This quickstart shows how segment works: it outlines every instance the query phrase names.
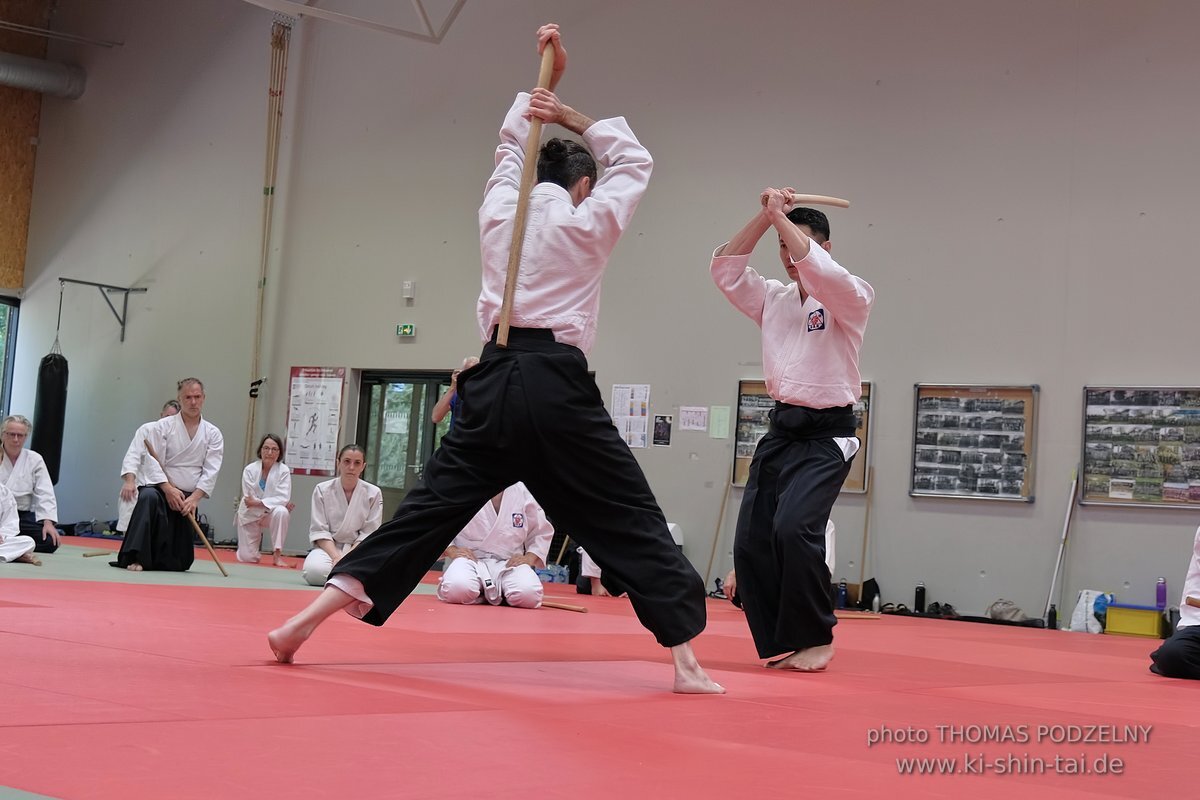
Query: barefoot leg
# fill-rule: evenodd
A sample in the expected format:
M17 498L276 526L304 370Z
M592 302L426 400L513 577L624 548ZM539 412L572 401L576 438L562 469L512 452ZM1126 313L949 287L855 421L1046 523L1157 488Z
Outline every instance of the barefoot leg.
M675 693L696 694L725 694L725 688L710 679L699 664L689 642L671 648L675 671L673 690Z
M291 568L292 565L288 563L282 554L281 550L275 550L273 556L273 560L274 566L282 568Z
M14 563L27 563L36 566L41 566L42 564L41 560L31 553L26 553L14 559Z
M831 661L834 655L834 646L830 644L799 650L786 657L769 662L767 668L807 672L816 672L824 670Z
M353 603L355 599L334 586L327 585L314 601L298 614L268 634L268 642L278 662L285 664L292 663L295 653L311 635L318 625L334 613Z

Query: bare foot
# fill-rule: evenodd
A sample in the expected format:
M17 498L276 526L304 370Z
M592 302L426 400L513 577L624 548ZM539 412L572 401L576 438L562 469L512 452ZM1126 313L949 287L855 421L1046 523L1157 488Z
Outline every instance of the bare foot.
M27 553L13 560L15 561L13 562L26 563L36 566L42 566L42 561L31 553Z
M300 626L290 619L288 622L268 634L268 643L277 661L282 664L291 664L297 651L311 635L313 628Z
M144 569L142 565L135 562L127 565L126 569L129 571L136 572L143 571Z
M685 694L724 694L726 690L720 685L710 679L699 664L689 643L685 643L671 648L675 669L673 692Z
M282 556L275 557L273 562L276 567L282 568L289 569L293 568L293 565L285 560Z
M766 667L773 669L788 670L806 672L814 672L823 671L832 660L834 653L833 644L799 650L786 657L769 662Z

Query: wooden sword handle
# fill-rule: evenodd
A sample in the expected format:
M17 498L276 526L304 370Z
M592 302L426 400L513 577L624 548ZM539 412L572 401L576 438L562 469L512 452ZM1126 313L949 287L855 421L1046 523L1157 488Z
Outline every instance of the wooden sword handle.
M791 205L793 208L799 206L819 205L843 208L849 208L850 204L848 200L830 196L803 194L793 194ZM763 205L766 205L766 195L764 194L761 199Z
M513 232L497 334L497 346L507 347L509 327L525 232L530 192L534 181L543 122L538 117L532 117L524 154L524 161L513 227ZM537 88L548 88L552 74L555 52L554 44L548 41L543 50L538 79Z
M1192 596L1188 596L1186 599L1186 604L1190 606L1196 607L1200 607L1200 598Z

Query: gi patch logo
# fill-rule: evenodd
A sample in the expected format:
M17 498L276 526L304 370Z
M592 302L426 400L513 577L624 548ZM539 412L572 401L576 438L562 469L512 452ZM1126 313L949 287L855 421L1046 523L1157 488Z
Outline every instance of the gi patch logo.
M512 527L519 529L524 527L524 515L521 513L512 513Z
M823 330L826 328L825 319L825 312L822 307L809 313L807 320L807 331L812 332L812 331Z

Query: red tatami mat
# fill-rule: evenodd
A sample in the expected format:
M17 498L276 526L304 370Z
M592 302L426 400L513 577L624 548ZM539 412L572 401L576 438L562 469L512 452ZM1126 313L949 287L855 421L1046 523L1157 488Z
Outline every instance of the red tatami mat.
M820 797L1021 798L1149 797L1190 785L1200 705L1200 685L1154 677L1146 669L1153 641L916 619L845 620L837 628L837 658L824 675L785 674L767 670L756 660L740 611L710 600L708 629L695 644L704 665L730 692L724 697L672 696L669 654L641 629L624 599L561 597L592 612L445 606L429 596L413 596L382 630L337 614L300 652L296 666L273 665L263 635L311 597L291 591L13 579L0 581L0 662L5 688L0 721L0 786L56 798L356 798L677 798ZM912 758L957 774L905 775L898 760ZM1121 774L1066 774L1112 763L1117 758Z

